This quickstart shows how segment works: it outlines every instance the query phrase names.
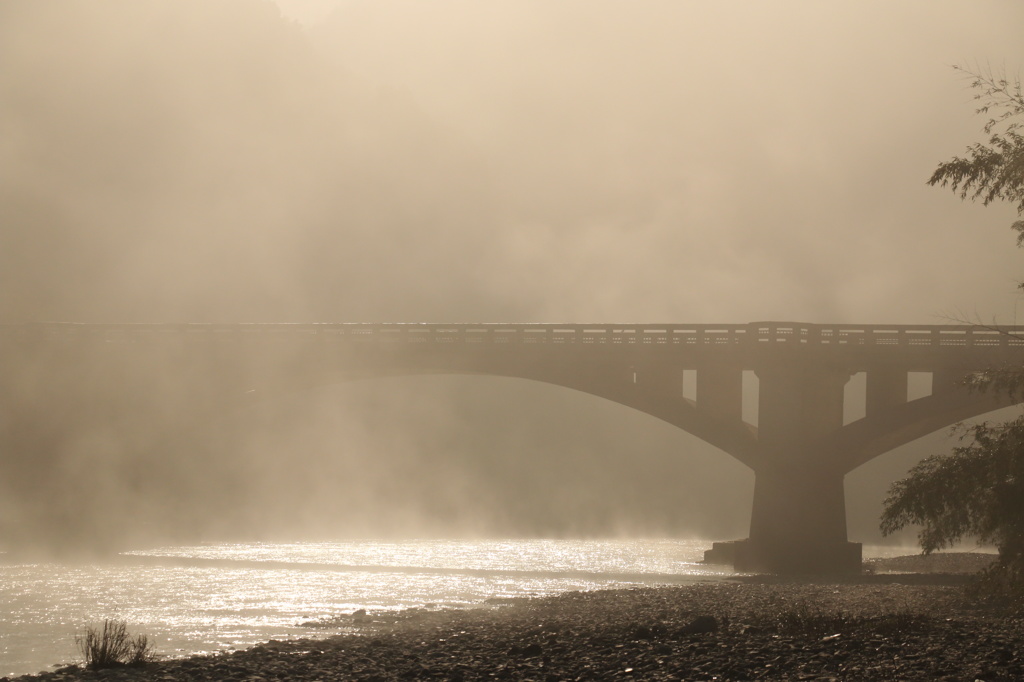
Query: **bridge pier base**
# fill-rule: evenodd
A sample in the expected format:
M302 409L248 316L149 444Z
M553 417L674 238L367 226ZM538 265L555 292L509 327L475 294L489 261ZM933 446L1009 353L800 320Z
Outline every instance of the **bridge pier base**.
M860 573L862 565L862 543L843 541L820 543L806 543L786 548L756 542L748 539L724 542L714 542L711 549L705 551L703 563L732 565L736 571L758 573L813 574Z
M798 574L819 573L857 573L861 571L861 544L847 541L846 513L843 474L831 470L814 467L805 457L803 466L770 466L757 472L756 477L749 539L727 543L716 543L705 554L705 563L732 564L737 571Z
M737 571L798 574L817 573L856 573L861 571L861 544L847 541L846 513L843 474L814 466L807 458L802 458L803 466L798 464L769 466L756 472L749 539L725 543L714 543L713 548L705 552L705 563L732 564Z

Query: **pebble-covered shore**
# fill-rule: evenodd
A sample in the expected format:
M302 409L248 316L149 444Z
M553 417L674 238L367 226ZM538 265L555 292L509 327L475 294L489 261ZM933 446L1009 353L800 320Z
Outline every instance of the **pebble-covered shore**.
M765 577L681 586L566 594L463 611L413 611L398 615L354 614L349 618L353 634L314 640L273 642L231 654L150 663L146 667L92 672L73 667L16 680L366 680L630 680L1024 680L1024 619L996 604L981 602L964 589L965 576L954 573L877 573L846 580L784 580ZM907 570L894 563L874 569ZM987 559L961 557L972 566Z

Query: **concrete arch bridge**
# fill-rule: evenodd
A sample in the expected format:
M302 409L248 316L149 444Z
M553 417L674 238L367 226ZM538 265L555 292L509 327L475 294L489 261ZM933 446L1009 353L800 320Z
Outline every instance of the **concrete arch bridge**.
M316 385L354 378L427 373L482 374L530 379L586 392L645 412L687 431L739 460L755 472L755 486L749 539L717 544L705 557L710 561L733 563L740 570L798 571L860 570L861 545L848 541L843 476L875 457L936 430L1010 404L1007 396L973 393L959 384L967 374L998 366L1024 363L1024 327L889 325L846 325L758 322L748 324L363 324L29 324L0 326L0 355L9 359L26 350L55 345L79 350L75 356L86 360L98 353L145 357L147 362L192 362L196 380L214 388L220 400L257 391ZM852 375L863 372L867 378L863 418L844 424L845 387ZM744 374L757 376L757 425L743 421ZM908 401L908 377L915 372L931 374L931 394Z

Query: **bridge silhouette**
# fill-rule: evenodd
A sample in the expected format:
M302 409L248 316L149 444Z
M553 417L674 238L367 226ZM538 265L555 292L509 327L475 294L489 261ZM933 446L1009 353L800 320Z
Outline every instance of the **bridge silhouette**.
M1007 395L972 392L961 381L973 372L1024 361L1024 327L893 325L842 325L757 322L715 325L321 323L317 324L90 324L62 323L2 325L0 340L15 349L20 344L53 344L94 349L78 356L87 362L91 352L142 352L155 361L166 355L216 362L219 372L201 379L224 399L361 378L434 373L494 375L539 381L593 394L657 417L722 450L754 470L755 482L749 539L714 544L705 561L732 564L738 569L785 572L860 570L861 545L847 540L844 475L871 459L936 430L1013 403ZM863 371L867 380L863 417L844 425L845 386L852 376ZM757 425L743 421L744 372L754 372L759 384ZM908 401L908 378L914 372L931 373L931 394Z

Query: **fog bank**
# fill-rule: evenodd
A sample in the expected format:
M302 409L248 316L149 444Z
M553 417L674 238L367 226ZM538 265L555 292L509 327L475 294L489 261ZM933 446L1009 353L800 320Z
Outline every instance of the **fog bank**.
M1021 253L1013 247L1010 207L982 208L924 184L934 167L980 138L971 93L949 67L960 62L1019 68L1024 6L997 2L679 3L675 2L402 0L6 0L0 11L0 322L402 321L743 322L769 319L820 322L931 324L960 318L1016 322ZM86 370L66 356L4 345L0 469L0 543L103 544L121 533L133 543L239 537L320 537L389 534L697 534L724 539L746 535L752 475L729 457L645 415L566 390L502 379L438 377L354 383L268 397L257 405L209 407L201 384L223 378L164 356L156 367L111 356ZM940 440L896 452L870 476L850 476L847 499L876 499L891 479ZM851 540L874 539L878 509L851 503Z

